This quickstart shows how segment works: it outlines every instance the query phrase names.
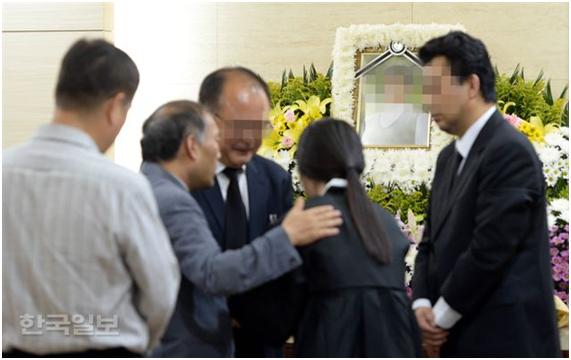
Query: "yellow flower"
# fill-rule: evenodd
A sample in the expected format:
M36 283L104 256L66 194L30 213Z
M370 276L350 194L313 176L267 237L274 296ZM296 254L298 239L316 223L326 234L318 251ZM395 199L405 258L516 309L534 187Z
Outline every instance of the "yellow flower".
M313 119L317 119L321 118L326 111L326 106L332 101L330 97L321 101L318 96L312 95L307 101L299 100L295 102L296 104L291 106L291 110L299 110Z
M278 104L273 108L271 109L268 115L270 121L273 126L275 131L279 132L283 131L287 128L286 125L286 119L284 113L284 109L281 108L279 104Z
M558 327L560 328L564 328L568 326L569 324L569 310L565 303L557 296L554 296L555 303L558 321Z
M324 99L322 102L318 96L313 95L307 101L299 100L293 104L282 108L280 104L276 104L269 112L268 116L274 130L262 140L262 144L258 153L265 156L277 155L279 149L287 149L292 157L297 149L297 144L301 135L307 126L317 119L321 119L327 110L327 105L331 102L331 98Z
M542 143L544 141L543 124L541 124L542 128L540 129L537 125L537 120L534 120L534 123L523 121L520 124L518 128L523 134L527 136L530 141L538 143ZM530 118L533 119L534 117Z
M260 148L258 152L261 155L266 156L275 155L281 144L281 137L278 132L274 130L267 136L263 140Z
M534 116L530 117L530 123L535 126L536 129L539 134L539 136L543 139L544 136L558 129L558 126L554 124L550 124L544 125L540 117L538 116Z

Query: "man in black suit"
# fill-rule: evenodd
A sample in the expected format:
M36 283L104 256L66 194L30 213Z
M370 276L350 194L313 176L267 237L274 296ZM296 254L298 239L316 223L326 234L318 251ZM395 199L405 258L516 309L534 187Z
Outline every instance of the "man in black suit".
M192 192L203 210L213 234L223 250L234 249L250 242L276 225L292 206L293 198L291 176L276 163L257 155L265 129L272 127L267 118L270 107L270 94L266 83L257 74L243 67L232 67L217 70L207 76L200 87L199 101L214 114L221 131L220 151L221 155L216 171L215 186L206 190ZM230 313L233 319L233 327L236 350L235 357L278 357L282 355L281 349L293 324L295 307L291 305L296 294L293 290L293 274L290 273L244 294L230 296L229 301Z
M414 310L423 335L423 344L429 354L444 356L551 357L560 355L553 296L546 215L545 186L541 164L529 140L509 124L496 109L495 77L486 48L481 41L461 32L453 32L428 42L420 49L419 55L424 64L424 93L429 96L428 104L434 120L442 130L457 136L456 140L442 150L437 161L427 222L416 260L413 282Z

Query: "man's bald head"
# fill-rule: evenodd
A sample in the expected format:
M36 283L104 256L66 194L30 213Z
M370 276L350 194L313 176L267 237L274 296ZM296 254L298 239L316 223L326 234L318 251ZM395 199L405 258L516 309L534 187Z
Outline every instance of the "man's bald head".
M260 147L264 132L271 125L268 120L268 116L270 108L270 96L268 86L262 78L251 70L241 67L219 69L207 76L200 89L199 100L214 115L221 130L221 141L220 145L221 155L220 161L226 166L234 168L240 168L250 161Z
M249 88L253 91L260 91L264 92L269 102L271 98L267 83L257 74L248 68L238 66L236 67L227 67L219 69L209 74L202 82L199 93L199 102L208 108L215 115L218 111L222 102L226 100L222 97L230 92L224 92L225 85L234 86L239 86Z

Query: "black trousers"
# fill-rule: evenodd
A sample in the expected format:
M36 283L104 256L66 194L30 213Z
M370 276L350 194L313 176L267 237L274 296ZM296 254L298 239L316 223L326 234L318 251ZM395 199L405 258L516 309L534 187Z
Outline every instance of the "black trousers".
M15 349L11 351L2 353L2 357L12 358L33 357L37 357L78 358L88 358L117 357L121 358L126 357L142 357L142 354L135 353L128 350L124 348L120 347L121 348L114 348L102 350L89 350L81 352L61 353L53 353L45 355L39 355Z
M239 328L233 327L233 335L235 347L235 357L240 358L278 358L283 357L283 350L279 347L275 347L261 343L258 339L249 333Z

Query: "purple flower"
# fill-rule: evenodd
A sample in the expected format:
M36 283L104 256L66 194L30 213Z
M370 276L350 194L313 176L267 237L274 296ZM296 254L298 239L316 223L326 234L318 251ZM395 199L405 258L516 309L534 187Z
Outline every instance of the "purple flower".
M551 238L550 243L556 245L562 244L564 241L560 236L562 235L558 236L555 236Z
M296 119L294 111L290 109L291 110L286 111L286 113L284 115L285 118L288 123L291 123L295 121Z
M285 149L289 149L290 148L294 145L294 141L290 137L284 136L282 140L282 145Z
M563 262L561 258L562 257L556 257L552 258L552 264L554 264L554 268L557 267L559 267Z
M556 256L557 254L558 256L559 251L556 247L552 247L550 250L550 253L552 258Z
M511 125L517 128L521 123L522 121L523 120L516 115L514 114L505 114L504 117Z

